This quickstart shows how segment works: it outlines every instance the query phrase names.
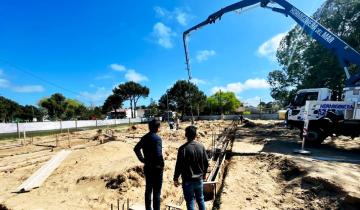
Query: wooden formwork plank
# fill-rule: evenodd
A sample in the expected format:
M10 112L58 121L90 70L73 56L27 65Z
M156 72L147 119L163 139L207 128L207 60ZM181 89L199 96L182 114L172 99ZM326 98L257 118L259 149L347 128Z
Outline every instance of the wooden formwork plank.
M30 190L41 186L43 183L51 174L71 152L71 150L63 150L59 152L52 158L39 169L24 182L14 191L17 192L25 192L30 191Z
M184 209L180 206L175 204L169 203L167 204L166 205L166 210L181 210Z
M132 205L129 207L129 210L145 210L146 209L144 204L136 203Z

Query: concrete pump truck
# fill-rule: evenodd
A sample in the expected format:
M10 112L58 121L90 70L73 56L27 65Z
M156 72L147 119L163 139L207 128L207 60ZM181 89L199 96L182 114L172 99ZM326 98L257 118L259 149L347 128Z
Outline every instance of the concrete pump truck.
M321 144L327 136L340 135L349 136L354 138L360 135L360 73L351 76L348 70L351 64L360 67L360 54L336 35L327 29L319 23L285 0L244 0L228 6L212 14L204 21L187 30L183 34L183 40L185 52L186 66L188 72L189 80L191 79L191 74L187 44L186 40L190 33L206 25L214 23L226 13L233 11L240 11L254 5L260 5L261 7L293 18L308 35L316 40L326 48L335 53L341 66L343 67L346 75L346 81L343 93L342 101L330 101L331 97L331 90L326 88L304 89L298 91L294 99L288 109L286 118L288 124L300 129L300 135L307 143L316 144Z

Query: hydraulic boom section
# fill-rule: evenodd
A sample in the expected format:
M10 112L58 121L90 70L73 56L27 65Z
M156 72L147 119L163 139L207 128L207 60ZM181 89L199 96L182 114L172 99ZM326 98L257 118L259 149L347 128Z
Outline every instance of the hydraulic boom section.
M189 79L191 79L191 72L190 68L187 41L186 39L192 31L197 30L206 25L214 23L221 18L224 14L232 11L241 10L250 6L258 4L263 8L271 9L272 11L280 13L293 18L307 34L322 44L322 45L336 54L341 65L344 69L347 78L346 85L348 87L354 87L359 80L360 82L360 73L353 76L350 75L348 68L351 64L355 64L360 67L360 54L336 35L334 34L319 23L285 0L244 0L228 6L212 14L204 21L187 30L183 34L183 40L185 52L186 66L189 75ZM281 7L272 7L268 5L278 5Z

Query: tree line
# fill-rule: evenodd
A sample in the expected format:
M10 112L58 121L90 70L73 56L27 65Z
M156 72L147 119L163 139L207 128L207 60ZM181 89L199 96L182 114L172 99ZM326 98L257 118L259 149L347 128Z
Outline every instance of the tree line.
M291 99L299 89L312 88L317 88L326 87L333 91L333 100L339 100L342 94L345 82L345 74L339 63L338 59L334 53L325 48L312 38L303 32L299 25L290 30L282 40L277 51L277 59L282 68L270 72L268 76L268 81L271 87L271 96L283 104L288 105ZM360 52L360 1L327 0L314 14L313 18L332 32L336 34L356 50ZM350 66L350 73L360 72L360 67Z
M236 98L235 94L231 92L215 93L213 96L207 97L204 92L199 89L196 84L183 80L179 80L161 96L158 102L151 99L149 105L142 107L148 109L151 116L160 116L167 111L174 111L178 113L182 116L187 115L221 114L222 113L227 114L234 113L238 107L242 105L240 101ZM113 94L106 99L102 109L105 112L118 109L122 107L124 101L129 101L132 112L132 117L136 117L134 110L137 108L137 103L139 99L148 97L149 93L149 89L146 87L134 82L126 82L128 83L121 84L113 90Z
M23 106L13 101L2 96L0 96L0 122L9 122L16 121L16 119L21 119L27 121L31 121L35 118L41 120L44 115L44 111L46 111L38 108L38 107L30 105Z
M23 106L0 95L0 122L5 122L26 121L30 122L34 120L41 121L45 119L50 120L71 120L76 119L80 120L95 119L103 119L111 112L116 112L124 106L124 102L128 101L130 106L132 119L136 117L136 110L138 108L138 102L140 98L147 98L150 92L149 88L140 84L133 82L126 82L114 88L111 95L109 95L101 106L89 107L74 99L67 98L60 93L56 93L48 97L43 98L38 102L38 106L29 105ZM233 92L225 92L219 91L213 95L208 97L195 84L185 80L179 80L161 96L158 102L150 98L150 104L146 106L143 105L139 107L147 110L147 116L161 116L168 111L174 111L178 113L182 116L189 115L231 114L236 112L237 108L243 105Z

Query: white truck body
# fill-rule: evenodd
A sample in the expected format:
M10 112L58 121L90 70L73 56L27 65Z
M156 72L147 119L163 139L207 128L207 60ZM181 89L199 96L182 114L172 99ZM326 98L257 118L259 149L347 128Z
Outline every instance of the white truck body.
M301 137L303 136L310 142L317 144L321 143L327 136L338 135L343 135L355 137L360 135L360 87L353 87L349 88L344 88L343 101L328 101L331 97L331 90L324 88L300 90L288 111L287 119L289 125L299 128ZM301 105L305 102L304 106Z
M299 121L303 122L304 120L305 103L309 100L314 101L329 101L331 98L332 92L330 89L326 88L315 88L311 89L303 89L298 91L296 96L292 103L291 107L288 110L287 119L289 123Z

